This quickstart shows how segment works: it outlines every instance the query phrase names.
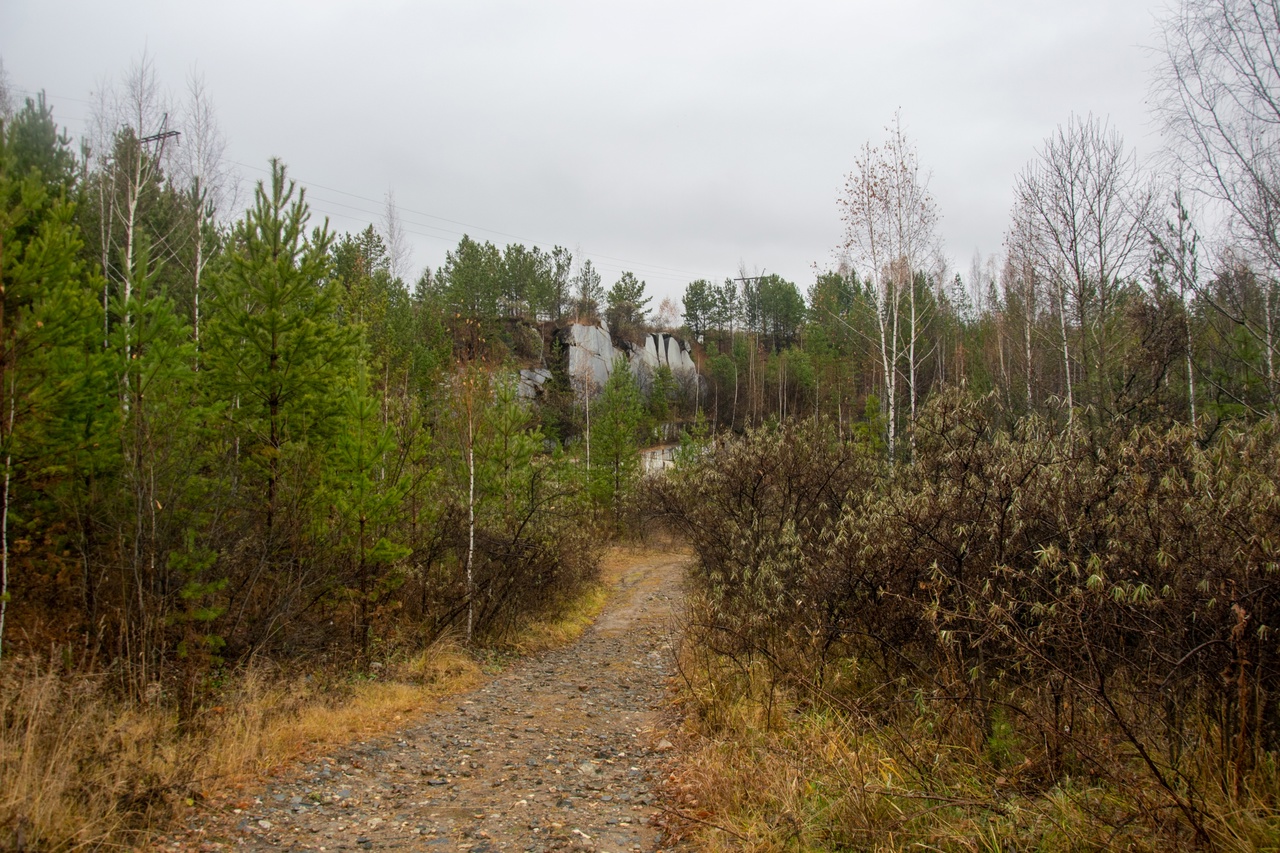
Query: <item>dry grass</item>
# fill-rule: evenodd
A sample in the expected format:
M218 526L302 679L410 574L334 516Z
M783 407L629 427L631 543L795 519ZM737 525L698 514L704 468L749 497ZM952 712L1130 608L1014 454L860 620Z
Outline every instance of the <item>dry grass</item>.
M41 668L31 663L8 663L0 693L0 850L42 849L69 850L137 844L166 823L181 803L219 794L275 768L355 739L394 729L444 695L471 688L482 679L479 664L453 646L441 645L397 666L388 679L324 683L312 676L283 677L266 666L239 673L222 692L221 704L207 710L191 732L180 734L172 708L162 704L132 705L117 700L102 680Z
M239 782L360 737L372 736L399 728L408 717L424 712L440 697L471 689L483 679L477 661L452 643L441 643L395 666L385 680L357 680L326 684L312 677L297 677L283 681L264 669L250 671L241 678L236 690L220 705L206 713L207 742L197 777L201 781L200 794L215 793L226 784Z
M0 689L0 844L0 849L75 849L131 839L165 815L169 793L191 769L190 757L174 751L166 722L147 708L124 709L105 701L102 685L93 679L75 677L11 663Z
M520 655L531 655L570 644L576 641L601 613L611 598L611 589L600 582L588 586L582 595L571 603L556 618L537 621L527 626L504 645Z
M444 641L410 658L379 667L372 676L283 673L267 664L251 667L229 677L218 695L218 705L207 708L185 734L180 732L173 709L158 692L151 704L129 704L115 697L104 677L79 675L32 661L7 660L0 674L0 850L66 850L136 846L167 825L176 811L200 798L223 796L261 776L351 741L395 730L445 696L471 689L486 677L479 661L455 642ZM511 645L513 650L527 655L575 641L609 602L609 587L596 583L555 619L530 625Z
M1272 793L1280 789L1280 767L1264 766L1253 777L1257 790L1245 806L1228 811L1206 804L1211 842L1199 845L1191 833L1155 836L1142 822L1133 820L1141 802L1158 802L1161 794L1147 782L1124 788L1099 777L1064 778L1052 785L1026 779L1021 764L998 769L990 760L990 744L926 707L910 707L892 718L863 719L790 694L770 681L766 667L735 666L699 648L682 652L683 756L667 790L682 815L671 822L696 848L711 851L856 850L1049 851L1116 849L1157 851L1183 847L1233 851L1277 849L1280 827Z

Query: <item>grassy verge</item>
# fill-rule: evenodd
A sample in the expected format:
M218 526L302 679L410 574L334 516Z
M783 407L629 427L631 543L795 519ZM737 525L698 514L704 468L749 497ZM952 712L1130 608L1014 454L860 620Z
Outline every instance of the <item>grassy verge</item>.
M289 674L261 664L229 676L216 701L185 731L180 732L174 711L160 695L151 703L129 703L116 698L107 677L78 674L33 661L7 661L0 675L0 850L67 850L138 845L170 824L174 816L201 799L228 796L262 776L351 741L395 730L445 696L471 689L487 677L480 659L457 645L445 641L407 660L385 664L368 673ZM594 584L555 618L528 626L503 647L505 654L531 654L575 641L603 609L610 595L606 584Z
M669 799L678 806L669 824L697 849L709 851L928 850L965 851L1044 851L1205 849L1231 851L1277 849L1280 836L1276 805L1280 768L1270 763L1256 768L1239 796L1213 795L1199 802L1209 837L1199 838L1175 821L1163 792L1142 776L1139 757L1115 743L1107 766L1050 780L1011 724L1000 721L987 734L951 713L944 703L904 702L900 713L865 715L780 686L763 664L744 666L702 650L686 650L681 657L682 756L677 769L667 781ZM1136 815L1153 815L1161 828L1158 836Z
M0 850L47 849L60 850L137 844L165 825L183 805L225 793L263 773L350 740L392 729L442 696L476 685L482 677L476 661L452 646L439 646L401 665L384 680L320 679L312 675L286 675L261 665L231 676L219 695L219 704L205 710L195 724L180 732L174 711L159 698L154 703L130 703L117 698L105 677L63 672L28 661L7 663L0 687Z
M526 627L503 645L519 655L529 655L564 646L575 642L600 614L611 598L611 588L598 582L589 585L581 596L573 602L555 619L536 622Z

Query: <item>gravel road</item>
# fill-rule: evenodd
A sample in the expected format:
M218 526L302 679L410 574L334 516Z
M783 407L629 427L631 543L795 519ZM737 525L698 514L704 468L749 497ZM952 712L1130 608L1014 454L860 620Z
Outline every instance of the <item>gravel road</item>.
M452 697L402 729L310 761L224 806L195 813L184 831L167 837L161 849L335 850L536 851L569 849L603 851L656 851L663 845L655 792L664 752L670 750L659 713L672 663L672 614L687 557L679 553L612 551L605 565L605 576L618 590L596 623L572 646L519 661L474 691Z

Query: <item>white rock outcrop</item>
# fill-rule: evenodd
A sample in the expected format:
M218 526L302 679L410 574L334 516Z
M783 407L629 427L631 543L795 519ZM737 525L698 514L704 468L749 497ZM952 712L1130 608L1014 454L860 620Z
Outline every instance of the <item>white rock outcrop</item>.
M571 324L565 328L565 339L568 345L568 376L577 393L597 394L607 383L616 354L607 327L602 320L598 326L579 323Z
M568 374L577 393L598 394L607 382L617 356L625 355L630 368L643 388L648 389L656 370L662 366L668 366L678 383L684 386L698 383L698 373L689 348L683 341L668 333L653 333L646 335L641 347L624 344L622 349L614 347L607 327L602 320L599 325L575 323L564 328L562 338L568 346Z
M652 377L653 373L661 366L668 366L677 380L683 380L689 377L696 376L697 370L690 351L683 341L667 333L653 333L646 335L643 347L631 351L631 362L632 370L642 382Z
M552 372L546 368L534 368L532 369L520 369L518 378L517 393L521 399L534 399L544 384L552 378Z

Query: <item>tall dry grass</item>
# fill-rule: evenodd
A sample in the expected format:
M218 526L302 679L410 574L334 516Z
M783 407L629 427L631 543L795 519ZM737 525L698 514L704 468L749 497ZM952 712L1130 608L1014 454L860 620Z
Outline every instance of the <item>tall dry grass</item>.
M396 728L443 697L475 687L485 676L479 659L448 636L422 652L388 661L368 672L287 672L263 660L229 675L192 722L180 727L175 703L158 682L138 702L123 697L109 673L83 674L64 669L62 656L53 652L48 660L6 660L0 672L0 850L72 850L139 846L169 823L176 813L200 800L213 797L307 755ZM526 623L500 647L514 654L531 654L575 641L609 601L608 587L591 583L549 618Z
M7 663L0 689L0 849L77 849L130 843L166 817L177 793L184 791L197 774L198 752L175 736L175 727L163 712L146 706L133 706L112 700L102 677L69 674L33 662Z
M286 674L262 663L231 676L217 695L218 703L203 710L193 726L179 727L175 709L161 690L151 691L151 701L132 702L119 698L106 676L75 674L35 661L8 661L0 679L0 850L74 850L137 845L165 824L179 808L310 753L393 728L443 695L472 687L482 678L478 663L454 644L440 643L419 655L390 666L386 677L375 680Z
M1215 792L1199 802L1211 839L1199 840L1168 813L1160 834L1134 816L1160 810L1163 794L1138 774L1129 773L1130 786L1115 781L1137 757L1117 744L1108 767L1047 783L1032 756L1035 746L1021 741L1013 725L997 724L990 734L945 702L905 701L893 712L864 713L826 703L809 693L781 685L767 664L748 665L691 643L680 651L680 702L683 725L682 761L667 782L669 799L675 804L669 823L695 850L764 853L817 850L1067 851L1205 849L1227 851L1275 850L1280 833L1275 801L1280 782L1276 762L1267 760L1250 775L1242 795ZM1218 757L1208 750L1186 763L1208 778Z

